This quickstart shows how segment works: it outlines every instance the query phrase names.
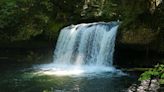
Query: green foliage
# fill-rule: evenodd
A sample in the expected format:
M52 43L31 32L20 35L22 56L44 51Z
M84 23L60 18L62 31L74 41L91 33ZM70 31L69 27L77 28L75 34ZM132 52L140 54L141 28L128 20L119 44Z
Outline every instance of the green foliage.
M149 79L154 78L160 79L163 80L164 78L164 64L158 64L154 67L156 68L149 69L151 70L146 71L143 73L141 75L139 79L140 81Z
M55 15L56 16L53 16L56 20L65 22L69 22L73 20L78 20L79 17L80 19L80 13L81 13L84 2L84 0L77 0L79 1L75 0L50 0L50 1L53 5L53 11Z
M164 84L164 79L162 79L158 82L161 84Z
M49 31L45 31L45 35L48 35L46 36L50 38L48 39L57 39L58 35L59 35L59 31L65 24L66 23L57 22L54 22L50 23L48 27L49 29Z
M93 13L97 10L101 13L99 17L100 17L102 21L116 20L119 19L123 22L121 27L125 30L136 29L137 25L145 25L146 23L146 26L154 28L154 30L162 30L163 26L163 6L161 5L157 8L157 12L156 10L153 15L149 14L148 11L149 11L148 0L131 0L133 1L125 0L103 0L105 1L100 0L94 1L96 0L89 0L88 10L86 10L86 16L81 16L82 12L86 9L83 9L84 3L85 5L85 0L32 0L0 0L0 41L4 41L9 42L13 41L28 40L39 35L49 36L48 38L52 39L57 38L52 34L58 35L58 30L65 24L69 24L74 22L76 23L83 18L87 20L90 19L95 19L95 21L98 17L95 17Z
M80 14L83 4L82 0L77 2L77 0L30 0L0 0L0 42L10 43L12 42L25 40L29 40L35 38L35 37L40 39L52 40L57 39L59 33L59 29L61 29L64 25L65 24L71 23L71 22L79 19L80 18ZM70 4L70 2L72 3L74 4Z
M0 4L0 34L0 40L12 41L21 40L26 40L31 38L32 37L42 33L45 30L47 30L47 26L49 22L51 17L50 14L52 11L52 3L47 0L35 1L37 0L15 0L11 1L1 1Z
M119 0L115 1L117 0L106 0L106 1L103 8L104 8L103 11L103 15L101 16L107 17L112 20L113 19L117 20L120 16L120 9L119 8L120 2L117 1Z
M10 42L13 41L28 40L31 38L41 34L45 34L51 36L48 38L52 38L52 35L54 31L59 31L57 30L61 27L58 22L56 22L56 25L54 25L55 20L56 21L65 22L71 22L70 19L72 20L76 20L80 17L80 13L82 8L82 3L81 1L77 2L76 0L51 0L1 0L0 3L0 41ZM53 24L56 28L52 27ZM70 2L72 3L74 4L70 4ZM58 29L57 27L58 25Z

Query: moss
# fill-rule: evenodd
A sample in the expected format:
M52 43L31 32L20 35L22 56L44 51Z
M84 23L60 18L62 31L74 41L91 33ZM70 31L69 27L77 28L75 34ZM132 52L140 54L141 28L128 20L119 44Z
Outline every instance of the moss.
M164 84L164 79L161 79L159 80L160 84Z
M48 37L49 36L50 39L57 39L57 38L59 34L60 29L65 25L65 23L59 22L53 22L51 23L50 23L48 28L49 30L50 31L45 31L45 33Z
M121 70L131 72L137 72L135 71L140 72L141 72L149 70L151 68L125 68Z

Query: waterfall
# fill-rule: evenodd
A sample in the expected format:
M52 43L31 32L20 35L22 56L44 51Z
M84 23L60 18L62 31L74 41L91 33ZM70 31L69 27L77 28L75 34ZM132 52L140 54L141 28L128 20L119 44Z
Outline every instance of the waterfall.
M59 74L57 75L68 74L77 74L85 72L89 72L108 71L113 71L113 66L112 68L113 60L113 56L115 44L115 40L118 26L118 23L116 22L98 22L96 23L84 23L76 25L73 25L63 28L60 33L57 43L56 48L54 52L54 62L48 66L46 64L46 69L49 70L53 70L53 74Z
M115 22L108 23L102 22L100 23L95 23L83 24L73 25L66 27L63 29L61 31L54 54L54 62L60 64L65 64L84 65L100 65L111 66L113 62L113 55L115 43L116 34L118 26Z

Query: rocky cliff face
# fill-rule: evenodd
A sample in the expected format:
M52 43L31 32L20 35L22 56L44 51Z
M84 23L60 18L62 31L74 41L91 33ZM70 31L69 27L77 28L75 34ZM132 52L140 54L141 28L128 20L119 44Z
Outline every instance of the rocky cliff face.
M146 27L142 25L137 26L139 27L133 28L123 28L123 30L119 30L119 34L117 38L118 38L117 41L118 44L125 44L131 46L129 45L134 45L138 46L137 45L142 47L144 48L134 47L136 50L137 48L141 50L142 49L148 49L158 52L164 52L164 44L163 39L164 41L164 35L162 31L154 31L150 28Z
M163 61L164 49L164 32L162 31L154 31L149 27L148 27L141 25L137 25L137 26L133 28L134 25L133 25L129 27L131 28L125 28L119 29L117 38L115 56L116 56L114 60L115 60L116 65L118 65L122 67L127 67L125 66L134 67L151 67L155 64L160 63L164 63ZM125 63L126 61L126 65Z

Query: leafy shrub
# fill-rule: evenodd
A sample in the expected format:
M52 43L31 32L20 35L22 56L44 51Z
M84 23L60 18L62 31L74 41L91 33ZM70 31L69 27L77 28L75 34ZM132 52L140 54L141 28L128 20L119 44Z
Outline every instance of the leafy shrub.
M161 81L163 81L164 79L164 64L158 64L156 65L154 66L156 67L149 69L150 70L143 72L145 73L142 73L139 79L140 81L149 79L156 78L160 80ZM159 82L162 84L163 84L163 82Z

